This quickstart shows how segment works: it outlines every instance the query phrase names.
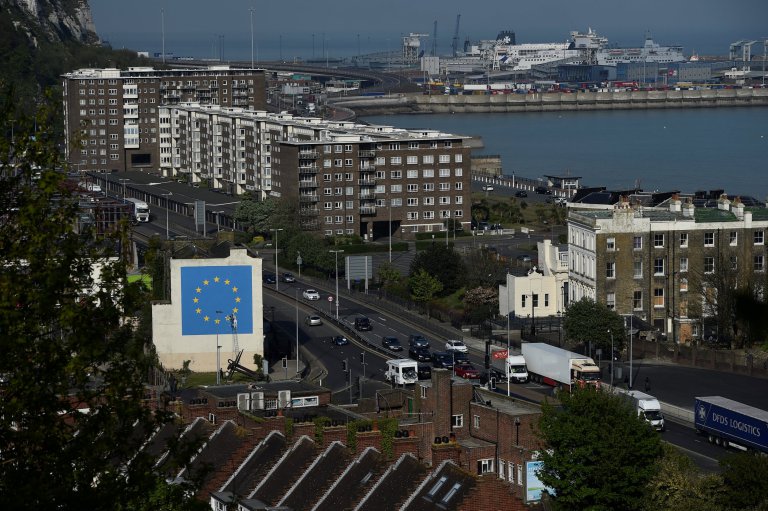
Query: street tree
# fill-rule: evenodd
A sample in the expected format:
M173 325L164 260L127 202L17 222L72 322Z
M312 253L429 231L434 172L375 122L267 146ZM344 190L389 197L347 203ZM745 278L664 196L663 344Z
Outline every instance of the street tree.
M269 229L273 227L272 223L272 219L278 207L278 199L269 197L261 201L252 195L246 195L241 199L236 208L234 214L234 219L243 229L252 234L269 232Z
M420 270L424 270L438 280L442 285L441 291L438 291L440 297L454 293L463 286L466 269L461 256L451 246L447 247L442 243L432 242L425 251L418 252L411 263L410 272L412 276L417 274Z
M498 309L499 299L498 290L494 288L481 286L469 290L464 294L463 301L465 308L465 316L470 318L473 323L478 323L483 321L494 315Z
M379 266L378 273L378 279L381 283L384 288L387 288L395 285L400 282L402 277L399 270L390 263L386 262Z
M644 511L718 511L723 509L717 501L721 497L722 489L722 481L719 475L709 474L703 475L689 457L670 444L663 443L662 448L663 453L658 463L658 471L648 484L648 490Z
M613 344L614 349L619 350L623 349L625 334L625 327L623 318L605 305L588 298L584 298L570 304L565 314L564 327L567 338L576 344L583 343L589 343L608 352Z
M661 442L658 434L650 428L624 397L604 391L587 388L575 388L570 392L558 392L560 407L548 401L543 405L539 428L540 438L546 446L538 455L544 466L538 475L545 486L551 490L557 510L641 510L647 497L647 487L657 470L657 463L661 455Z
M723 492L718 500L721 509L738 510L768 511L768 457L759 453L748 452L731 454L719 462L722 468Z
M439 280L428 273L425 269L421 269L409 278L409 283L411 291L411 296L414 301L425 304L427 309L427 314L429 317L429 302L444 288Z

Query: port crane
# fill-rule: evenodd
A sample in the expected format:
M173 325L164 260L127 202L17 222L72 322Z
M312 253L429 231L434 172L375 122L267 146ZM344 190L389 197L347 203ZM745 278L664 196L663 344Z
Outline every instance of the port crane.
M458 51L460 22L461 14L457 14L455 29L453 38L452 43L452 56L456 58Z

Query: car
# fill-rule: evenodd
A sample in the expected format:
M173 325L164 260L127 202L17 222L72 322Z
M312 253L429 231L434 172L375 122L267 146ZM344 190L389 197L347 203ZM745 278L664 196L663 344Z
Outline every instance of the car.
M483 221L478 224L478 229L484 231L490 230L490 224L487 222Z
M445 352L433 352L431 356L432 363L435 368L442 368L449 369L453 367L454 363L454 359L451 353Z
M307 317L306 315L305 323L309 326L318 326L323 324L321 317L317 315L308 315Z
M482 188L483 191L493 191L494 189L495 188L491 185L483 185Z
M515 194L514 193L515 197L523 198L528 197L528 195L526 191L524 190L518 190Z
M465 352L453 351L451 353L453 357L455 363L465 362L469 362L469 358L468 353Z
M263 283L266 284L274 284L276 283L276 279L274 274L264 274L263 277Z
M363 316L355 317L354 324L354 328L359 331L368 331L372 330L372 326L368 317Z
M308 289L302 292L303 296L303 297L308 300L317 300L321 299L319 294L316 290L312 289Z
M552 191L546 187L544 186L539 186L535 188L535 192L538 194L543 195L551 195Z
M282 274L280 278L282 282L289 283L293 283L296 281L294 276L291 273L287 272Z
M530 255L526 254L521 254L516 257L516 260L520 262L528 263L532 262L532 259Z
M409 337L409 346L412 348L416 347L423 348L429 348L430 344L428 340L423 336L419 334L411 334Z
M452 351L462 352L466 353L468 350L467 346L460 340L448 340L445 344L445 350L449 352Z
M561 206L566 206L568 201L567 200L565 197L557 197L554 199L554 203Z
M417 374L419 380L427 380L431 379L431 366L424 364L419 364L417 367Z
M419 362L430 362L431 358L429 350L427 348L419 347L411 347L409 350L409 358L410 358Z
M392 336L382 336L382 346L390 350L395 351L402 351L403 348L400 342L396 337Z
M454 374L459 377L467 379L476 379L480 378L480 372L469 362L456 362L453 368Z
M336 336L332 338L332 343L337 346L341 346L348 345L350 341L344 336Z

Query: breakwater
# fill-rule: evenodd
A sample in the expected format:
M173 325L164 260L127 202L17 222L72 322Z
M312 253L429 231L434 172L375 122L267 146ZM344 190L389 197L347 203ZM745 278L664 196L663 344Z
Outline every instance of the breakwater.
M475 95L444 95L396 94L379 97L346 97L328 101L334 106L352 110L359 116L372 115L418 113L504 113L527 112L654 109L768 106L768 88L749 89L685 90L600 92Z

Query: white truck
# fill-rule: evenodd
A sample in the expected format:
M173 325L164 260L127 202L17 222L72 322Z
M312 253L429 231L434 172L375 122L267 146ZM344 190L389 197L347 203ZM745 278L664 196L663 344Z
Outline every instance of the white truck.
M529 375L533 381L559 387L564 386L570 388L575 385L581 387L588 386L600 387L600 370L592 358L544 343L523 343L521 352L526 362Z
M498 380L503 382L510 381L520 383L524 383L528 381L528 372L525 357L519 354L511 354L505 349L492 352L491 357L491 368L492 376Z
M150 218L150 212L148 204L145 202L135 198L126 198L125 200L128 204L131 210L131 220L134 222L142 222L140 223L148 222Z
M411 359L394 359L386 361L387 367L384 377L386 381L388 381L393 384L402 385L413 384L418 381L418 362Z
M636 410L637 414L645 420L651 426L658 431L665 431L665 420L661 410L660 402L655 397L640 391L632 390L626 390L616 387L615 391L620 394L625 396Z

